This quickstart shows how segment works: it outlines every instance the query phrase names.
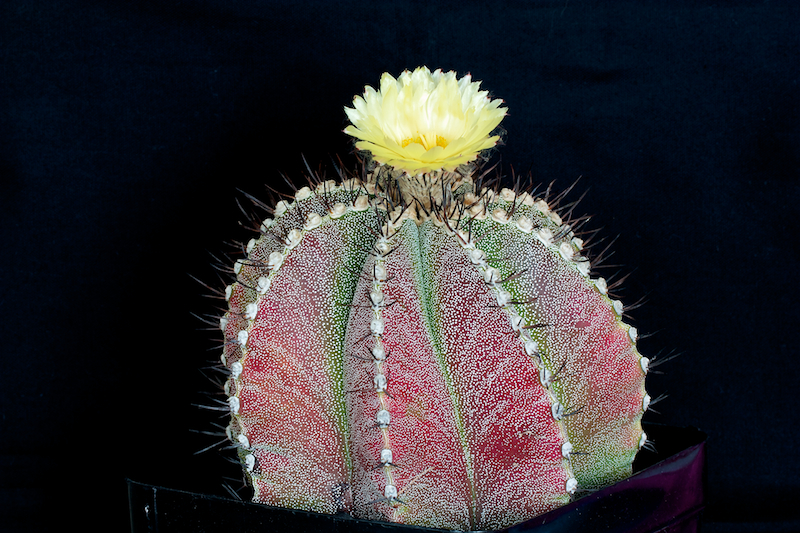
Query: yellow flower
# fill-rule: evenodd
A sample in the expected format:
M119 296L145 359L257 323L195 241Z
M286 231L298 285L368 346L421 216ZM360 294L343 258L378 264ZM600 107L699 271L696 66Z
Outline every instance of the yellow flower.
M502 100L490 99L487 91L479 91L480 82L472 82L470 74L458 79L455 72L430 71L427 67L419 67L413 72L405 71L396 79L388 73L382 74L379 92L367 85L363 97L355 96L353 108L344 108L352 124L343 131L359 140L355 146L360 150L369 151L378 163L391 166L412 175L437 170L453 170L460 165L476 160L480 151L496 146L499 136L489 136L506 114L506 108L501 108Z

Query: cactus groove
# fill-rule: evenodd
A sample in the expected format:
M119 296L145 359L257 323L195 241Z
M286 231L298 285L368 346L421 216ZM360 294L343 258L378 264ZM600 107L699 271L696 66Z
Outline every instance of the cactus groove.
M609 295L605 279L596 276L573 221L561 219L553 202L524 191L485 187L475 170L431 172L414 178L377 169L355 178L343 175L338 182L318 180L278 204L233 267L235 281L224 292L230 308L219 322L225 338L222 362L231 374L225 385L231 417L227 435L236 446L256 502L326 513L348 512L356 517L459 530L503 528L564 504L579 493L628 477L635 454L647 442L640 423L649 401L643 385L649 362L636 351L637 331L623 321L624 306Z

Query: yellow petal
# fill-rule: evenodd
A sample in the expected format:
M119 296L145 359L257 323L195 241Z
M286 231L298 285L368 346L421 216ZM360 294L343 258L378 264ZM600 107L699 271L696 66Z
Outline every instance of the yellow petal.
M381 77L379 91L367 85L363 96L355 96L352 108L345 108L345 112L351 124L343 131L359 140L356 144L357 149L370 151L376 161L411 173L441 170L451 170L462 164L475 160L481 151L494 146L499 138L489 136L506 114L506 108L500 107L502 101L488 98L488 92L479 90L480 82L473 82L469 74L458 80L455 72L430 71L427 67L419 67L412 72L404 71L397 79L385 72Z

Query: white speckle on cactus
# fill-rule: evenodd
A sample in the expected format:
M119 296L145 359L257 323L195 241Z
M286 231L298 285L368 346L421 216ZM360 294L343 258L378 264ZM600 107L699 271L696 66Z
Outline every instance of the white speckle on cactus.
M255 303L247 304L245 312L245 318L249 320L253 320L256 318L258 310L258 305Z
M374 288L370 293L370 298L372 302L373 306L378 307L382 305L385 300L384 295L380 288Z
M384 495L386 499L391 500L396 499L398 495L398 491L396 487L397 486L391 485L390 484L385 487L384 491Z
M546 388L550 386L552 382L552 374L550 370L542 366L539 371L539 379L542 386Z
M284 255L279 252L271 252L268 258L268 264L269 268L273 269L277 269L282 263L284 259Z
M524 346L526 354L530 356L537 356L538 358L539 353L539 349L538 344L535 340L530 339L525 342Z
M519 230L525 233L531 233L533 226L531 221L528 217L523 215L518 218L516 223Z
M647 443L647 436L645 432L642 432L638 443L638 447L641 448Z
M323 220L321 216L316 213L312 212L307 215L305 224L303 228L307 231L314 229L318 227L322 224Z
M369 197L365 195L361 195L355 201L353 209L356 211L364 211L368 209L370 204Z
M506 211L501 209L497 209L492 211L491 215L492 219L501 224L507 224L510 220Z
M500 279L500 274L499 270L493 267L487 267L484 273L484 280L487 284L492 285L499 283Z
M381 374L377 374L374 379L374 384L377 392L385 392L387 387L387 379L385 375Z
M485 265L486 261L486 255L482 250L478 249L474 249L469 252L469 258L473 265Z
M391 449L387 449L385 448L381 450L380 458L380 462L384 464L388 464L393 462L393 454Z
M621 301L619 300L612 300L612 305L615 312L620 317L623 313L624 307Z
M555 211L552 211L548 213L549 218L558 225L560 226L563 222L561 218Z
M542 228L535 232L536 237L545 245L550 246L553 242L553 235L552 231L548 228Z
M261 228L261 232L263 233L267 231L274 223L274 219L272 218L266 218L262 221Z
M233 287L231 286L233 285L227 285L225 289L225 297L226 301L229 301L232 294Z
M267 290L270 288L271 283L270 279L266 277L260 277L257 282L257 292L262 295L266 294Z
M564 407L560 403L556 402L551 406L551 413L553 417L556 421L560 421L564 415Z
M287 236L287 248L292 249L299 244L301 240L303 235L301 231L297 229L292 229Z
M304 200L308 198L312 195L312 192L310 188L306 186L304 186L296 192L295 197L296 200Z
M573 447L571 443L567 441L567 442L563 443L561 447L561 453L562 457L567 458L569 457L573 450Z
M246 252L249 254L252 251L256 244L256 239L250 239L247 244L246 248Z
M590 261L585 258L579 258L576 263L579 272L584 276L589 276L591 268Z
M239 412L240 406L240 401L238 397L233 396L228 398L228 401L231 413L236 416Z
M250 473L252 473L255 467L256 457L252 454L247 454L244 458L244 462L246 470Z
M347 211L346 205L342 203L337 203L331 208L330 216L335 219L341 218Z
M648 373L650 360L646 357L641 357L640 362L640 366L645 375Z
M370 329L373 335L381 335L384 333L385 325L384 320L380 318L376 318L371 321L370 325Z
M372 348L371 352L374 358L379 361L382 361L386 359L386 352L384 347L381 343L377 343Z
M382 409L377 412L376 417L376 421L377 425L381 428L387 428L390 424L391 420L391 416L388 410Z
M605 279L601 277L594 281L595 285L595 286L600 293L604 295L607 295L608 290L607 285L607 283Z
M249 440L246 435L242 434L239 434L237 438L238 444L243 448L248 449L250 448L250 444Z
M651 402L651 398L649 394L645 394L644 398L643 396L642 407L643 411L647 411Z
M220 328L223 332L226 328L228 323L228 318L225 316L221 316L219 322Z
M578 482L575 478L571 478L566 481L565 488L566 488L566 492L572 495L576 492L578 486Z
M230 383L232 383L228 380L226 380L223 385L223 392L228 396L230 396L231 392L231 388Z
M638 337L638 331L636 327L630 326L628 332L629 337L634 344L637 341Z
M237 336L237 341L240 345L245 346L246 346L248 339L248 332L245 330L240 330Z
M284 200L280 200L276 205L274 211L275 217L279 217L286 213L290 207L289 203Z
M241 374L243 370L243 366L239 361L235 362L231 365L231 377L234 379L238 379Z
M584 243L583 239L582 239L578 237L573 237L571 241L574 246L579 250L583 250Z
M232 428L230 424L229 425L225 427L225 432L227 439L231 442L235 441L234 440L232 432Z

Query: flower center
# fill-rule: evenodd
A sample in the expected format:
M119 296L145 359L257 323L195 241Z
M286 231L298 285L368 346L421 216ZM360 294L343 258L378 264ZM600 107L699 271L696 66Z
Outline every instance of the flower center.
M436 146L446 147L449 143L445 138L439 135L429 134L423 134L416 137L408 137L402 141L401 146L404 148L413 143L421 144L427 151Z

